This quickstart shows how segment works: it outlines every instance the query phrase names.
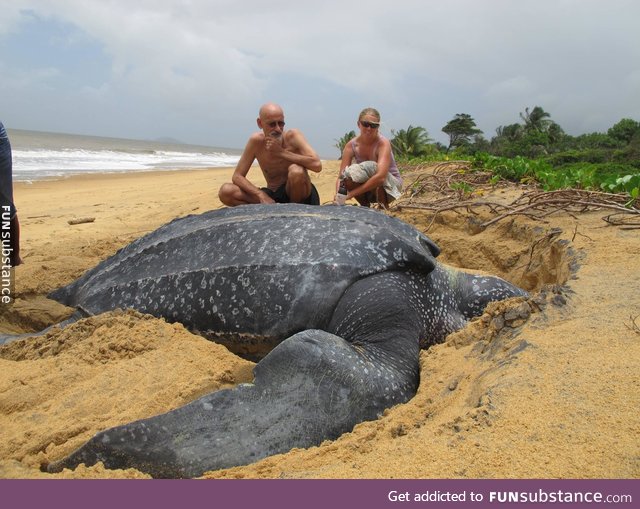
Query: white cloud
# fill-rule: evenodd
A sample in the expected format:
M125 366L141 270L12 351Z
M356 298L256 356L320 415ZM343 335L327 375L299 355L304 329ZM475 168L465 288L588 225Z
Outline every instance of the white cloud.
M144 131L169 118L195 137L225 137L241 147L260 103L275 96L293 106L288 110L300 118L319 115L327 127L314 126L316 139L324 139L328 147L363 106L378 105L393 128L422 125L434 134L456 113L469 112L489 136L497 126L518 121L518 112L535 105L543 106L561 126L565 120L577 128L606 129L610 118L640 117L640 96L637 92L640 69L640 36L636 26L640 13L640 4L632 0L552 0L522 1L500 0L452 0L445 2L408 0L402 2L333 0L313 3L284 0L260 1L78 0L14 0L4 8L0 26L0 43L18 34L30 16L59 21L78 27L65 43L80 46L79 33L102 49L108 68L99 79L87 75L87 82L58 93L82 101L86 113L95 108L105 126L132 113L137 119L126 124ZM4 94L34 97L64 63L53 51L46 66L18 71L0 55L8 75L21 77L24 87L0 85ZM27 80L29 74L40 76L40 82Z

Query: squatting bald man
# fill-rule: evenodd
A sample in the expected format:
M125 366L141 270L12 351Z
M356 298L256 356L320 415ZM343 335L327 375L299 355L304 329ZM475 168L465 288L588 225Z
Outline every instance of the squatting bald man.
M223 184L219 191L219 198L226 206L235 206L243 204L278 203L302 203L316 205L320 203L318 192L311 182L308 171L320 172L322 168L321 160L298 129L285 130L284 110L277 104L267 103L260 108L257 124L261 130L251 135L232 176L232 182ZM265 177L267 187L259 188L248 180L247 174L256 159Z

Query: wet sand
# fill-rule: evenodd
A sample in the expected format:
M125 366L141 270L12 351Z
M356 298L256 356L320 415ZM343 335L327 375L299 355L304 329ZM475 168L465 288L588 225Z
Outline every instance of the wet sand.
M337 440L306 450L296 450L244 467L208 473L211 478L631 478L640 477L640 333L632 322L640 313L640 231L605 226L601 213L553 215L547 224L520 218L504 221L477 233L466 215L444 214L434 225L426 214L406 209L393 214L427 232L442 248L441 260L455 266L497 274L530 290L533 298L492 305L483 316L421 355L421 383L417 394L409 403L389 409L379 420L360 424ZM145 477L139 471L108 471L99 465L55 475L40 473L40 464L63 457L101 429L170 410L208 392L251 380L252 364L174 324L136 313L118 311L86 319L40 338L16 342L0 348L0 472L2 478L113 477ZM0 331L25 332L42 329L68 316L71 310L45 298L48 292L69 282L124 245L174 218L218 208L217 188L230 178L231 169L101 175L15 184L15 195L22 227L23 265L16 269L16 302L0 310ZM332 199L338 163L332 160L314 180L324 203ZM495 194L518 193L516 189L500 189ZM252 170L251 177L259 184L258 170Z

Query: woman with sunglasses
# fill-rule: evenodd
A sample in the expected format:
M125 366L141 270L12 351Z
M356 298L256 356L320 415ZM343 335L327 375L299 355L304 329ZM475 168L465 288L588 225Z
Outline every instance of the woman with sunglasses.
M343 149L341 161L340 174L336 188L342 183L347 191L346 199L354 198L363 206L368 206L376 202L385 208L401 194L402 180L392 152L390 141L379 133L381 115L375 108L366 108L359 114L358 123L360 134L348 142ZM336 195L336 203L340 202Z

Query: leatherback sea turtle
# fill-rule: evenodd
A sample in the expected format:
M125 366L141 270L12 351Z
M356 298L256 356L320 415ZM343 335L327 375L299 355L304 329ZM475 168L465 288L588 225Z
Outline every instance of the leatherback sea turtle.
M202 335L229 345L234 351L263 358L254 368L255 382L212 393L168 413L102 431L68 457L48 465L49 472L102 461L107 468L135 468L156 477L196 477L206 471L245 464L297 447L302 449L339 436L363 421L376 419L386 408L408 401L415 394L419 380L419 349L437 342L481 313L488 302L527 293L498 277L469 275L436 262L440 248L416 229L384 213L359 207L289 205L245 205L178 219L133 242L65 288L53 292L52 297L91 315L116 308L132 308L183 324Z

